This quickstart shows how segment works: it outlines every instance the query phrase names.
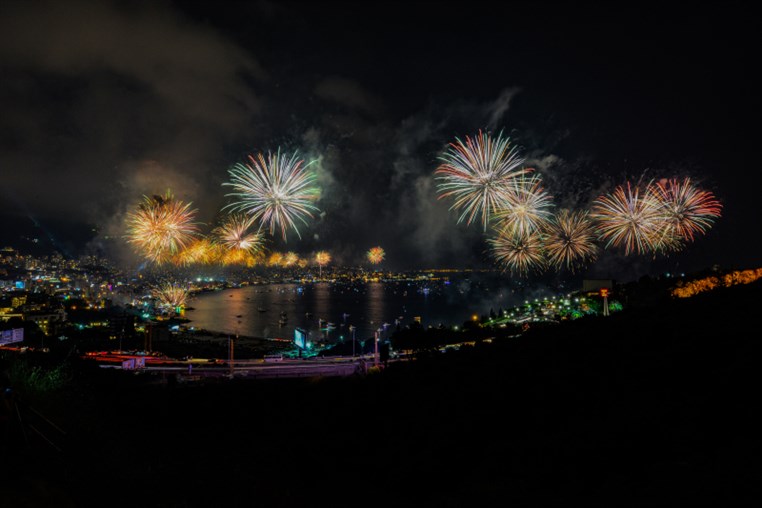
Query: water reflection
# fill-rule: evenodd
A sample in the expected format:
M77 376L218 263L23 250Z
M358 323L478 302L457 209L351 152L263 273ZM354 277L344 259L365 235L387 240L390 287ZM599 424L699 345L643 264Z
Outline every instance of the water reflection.
M492 291L469 285L428 284L420 287L414 283L373 282L350 285L320 283L303 285L293 284L274 284L266 286L254 286L199 294L190 304L195 309L187 312L187 317L192 320L191 325L202 329L233 334L237 331L243 336L292 339L294 328L299 327L307 330L310 341L351 339L351 326L356 328L355 334L358 342L372 338L375 332L381 328L383 338L390 337L397 323L402 326L409 324L418 316L424 326L460 325L474 313L482 314L494 309L511 305L508 299L513 297L510 291Z

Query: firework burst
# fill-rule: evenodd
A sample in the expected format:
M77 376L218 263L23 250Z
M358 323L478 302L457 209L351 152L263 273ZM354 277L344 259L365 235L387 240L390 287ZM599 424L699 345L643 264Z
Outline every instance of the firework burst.
M544 269L547 263L545 258L542 238L540 233L520 234L507 230L499 231L497 236L487 240L491 248L493 256L503 269L522 276L526 275L531 271L540 271Z
M331 262L331 254L326 251L320 251L315 254L315 262L321 267L326 265Z
M196 210L191 210L191 203L185 204L175 199L169 190L164 196L144 197L143 201L135 211L128 213L126 220L127 230L127 241L135 246L136 250L146 258L158 264L168 261L174 256L180 253L194 238L198 233L198 228L194 221Z
M692 184L689 178L681 180L673 179L664 179L649 186L649 191L661 202L661 211L668 230L667 234L678 237L685 241L693 241L696 235L704 234L712 227L714 220L720 217L722 206L711 192L702 190Z
M481 213L481 221L485 232L491 215L499 207L503 194L511 179L528 171L519 168L525 159L518 157L518 149L510 144L509 139L498 136L495 140L488 134L480 131L473 139L467 136L464 142L457 138L455 143L451 143L449 148L440 159L442 163L435 171L440 199L452 197L455 203L450 207L460 212L458 223L466 219L468 225Z
M495 214L498 230L510 230L521 236L530 234L543 228L551 217L552 198L542 186L541 176L535 174L530 176L523 174L512 179L503 191L498 209Z
M385 253L384 249L379 246L371 248L367 251L366 256L369 262L374 265L380 264L385 258Z
M275 266L280 266L283 260L283 254L278 252L272 252L268 258L267 261L267 265L272 267Z
M254 255L261 253L264 245L264 239L262 234L258 232L250 232L249 230L254 224L256 219L239 214L231 214L224 223L213 231L216 242L228 252L240 251Z
M594 228L588 217L588 211L574 211L562 210L545 226L545 246L548 262L558 268L564 267L573 271L577 267L594 260L597 256L598 248L595 242L596 237Z
M218 261L220 254L218 246L206 238L196 238L173 258L174 263L178 265L187 266L197 264L211 264Z
M326 265L331 262L331 254L326 251L320 251L315 254L315 261L319 267L319 276L322 277L322 268Z
M255 219L260 221L260 227L267 227L271 235L275 235L275 230L279 229L285 242L287 229L291 227L301 239L296 222L300 221L306 225L306 217L313 217L312 213L319 210L312 203L317 199L319 191L315 186L316 174L306 171L307 165L294 153L289 157L278 150L276 154L268 153L266 157L261 152L255 156L249 156L249 164L237 163L229 172L232 181L222 184L232 187L234 192L227 195L239 200L229 206L234 210L245 212Z
M168 282L165 282L152 288L151 294L157 301L159 306L171 309L185 306L188 298L188 290L176 284Z
M300 260L299 256L295 252L289 251L283 257L281 261L281 266L285 267L289 267L298 266Z
M652 192L642 192L636 187L627 182L626 186L619 186L610 194L598 197L594 202L590 216L597 224L596 228L599 239L605 242L607 247L612 246L624 246L626 256L634 251L640 254L654 252L665 248L670 244L674 243L674 239L664 234L664 223L661 211L662 205Z
M258 264L261 259L260 253L253 253L249 250L241 249L234 249L230 250L224 250L220 253L219 260L222 264L227 266L232 265L244 265L248 267L252 267Z

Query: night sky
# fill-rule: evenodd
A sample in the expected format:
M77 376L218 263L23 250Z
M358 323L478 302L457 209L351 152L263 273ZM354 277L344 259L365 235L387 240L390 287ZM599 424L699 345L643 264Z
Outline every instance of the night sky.
M192 200L202 222L213 223L225 203L227 169L255 150L297 149L316 164L322 195L318 205L322 212L302 236L271 242L274 248L308 253L321 248L332 251L337 261L355 265L371 245L386 248L388 268L489 266L480 227L459 225L447 201L438 201L432 173L447 142L484 129L509 135L543 177L558 206L586 207L594 197L627 179L690 176L723 201L723 216L706 236L665 260L606 253L586 274L627 278L659 270L696 270L717 264L727 268L748 268L762 265L760 210L759 6L728 2L706 6L665 7L664 3L588 4L540 2L378 3L248 2L5 2L0 3L0 166L2 180L0 244L26 248L52 241L68 255L90 251L124 258L123 215L146 194L158 194L170 187L179 199Z

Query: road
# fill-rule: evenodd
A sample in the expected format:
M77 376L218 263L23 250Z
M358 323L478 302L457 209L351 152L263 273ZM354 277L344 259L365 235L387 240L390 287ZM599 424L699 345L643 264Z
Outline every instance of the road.
M176 360L169 358L127 354L117 352L113 353L102 352L88 355L86 357L99 362L102 367L153 372L173 373L186 378L221 377L251 378L255 379L312 377L319 376L347 376L366 372L373 364L373 355L361 357L338 357L299 359L278 359L234 360L232 368L227 361L202 359ZM131 360L144 358L145 366L135 366Z

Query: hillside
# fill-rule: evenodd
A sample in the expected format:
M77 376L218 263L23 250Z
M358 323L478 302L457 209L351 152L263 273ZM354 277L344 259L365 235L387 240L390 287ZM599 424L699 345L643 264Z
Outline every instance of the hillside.
M530 331L525 336L391 366L382 374L362 378L232 382L197 385L154 385L113 372L89 371L78 374L65 393L34 401L34 407L68 431L60 454L41 443L6 447L14 460L3 462L5 506L102 506L106 501L113 506L410 506L567 505L606 506L750 504L758 500L759 444L757 405L759 341L756 331L762 286L759 282L621 312L608 318L585 318L558 326Z

